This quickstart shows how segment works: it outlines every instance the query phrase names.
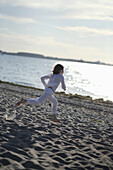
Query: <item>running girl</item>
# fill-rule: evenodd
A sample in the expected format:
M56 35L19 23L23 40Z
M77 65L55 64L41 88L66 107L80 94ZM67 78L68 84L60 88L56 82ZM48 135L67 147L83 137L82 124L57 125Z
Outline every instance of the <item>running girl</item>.
M57 112L56 114L57 108L57 103L58 103L56 98L53 95L55 92L60 83L61 83L62 87L62 88L65 92L66 88L63 75L64 71L64 67L60 64L58 64L54 67L53 72L53 74L48 75L41 77L41 80L43 84L45 87L44 93L39 98L31 99L23 99L23 98L19 101L21 102L16 103L16 106L18 106L23 103L27 103L33 105L39 105L46 101L47 100L49 100L52 106L53 116L53 121L55 122L59 122L60 120L59 118L58 120L56 116ZM45 81L48 79L48 82Z

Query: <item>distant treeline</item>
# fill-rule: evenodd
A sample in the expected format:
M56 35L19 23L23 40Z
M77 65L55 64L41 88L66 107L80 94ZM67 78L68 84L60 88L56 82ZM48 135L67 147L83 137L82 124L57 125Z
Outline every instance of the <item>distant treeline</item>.
M106 65L113 66L113 64L109 64L98 61L93 61L95 62L89 61L85 61L81 59L82 60L73 59L69 59L61 58L53 57L45 56L41 54L30 53L26 52L16 52L18 53L10 52L0 51L0 52L3 56L4 54L7 55L14 55L18 56L31 57L35 58L50 59L55 60L68 61L77 62L86 63L93 64Z

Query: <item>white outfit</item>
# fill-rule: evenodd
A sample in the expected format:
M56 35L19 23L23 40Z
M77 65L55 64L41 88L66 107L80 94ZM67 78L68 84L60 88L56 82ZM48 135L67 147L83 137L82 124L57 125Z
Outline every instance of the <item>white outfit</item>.
M45 87L47 88L48 87L52 87L54 91L55 91L60 83L62 84L62 89L65 89L66 87L64 81L64 77L60 74L52 74L48 75L41 77L41 80ZM44 80L49 79L48 83L46 83L46 81Z
M58 104L57 100L53 95L55 91L60 83L62 84L62 89L65 89L66 87L64 81L64 77L60 74L52 74L48 75L41 77L41 80L43 84L45 87L45 89L43 95L38 98L32 99L27 99L27 103L30 104L35 105L39 105L43 103L44 101L49 100L52 105L52 108L53 114L56 114L57 106L57 102ZM46 81L44 80L49 79L48 83L46 83ZM49 88L50 87L52 88Z

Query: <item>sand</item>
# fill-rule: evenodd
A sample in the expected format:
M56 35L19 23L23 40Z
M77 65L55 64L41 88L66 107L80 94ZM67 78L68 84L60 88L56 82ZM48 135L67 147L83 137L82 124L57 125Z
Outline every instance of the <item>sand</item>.
M20 170L24 169L29 170L33 169L42 170L56 170L54 169L63 170L94 169L99 170L106 169L113 169L113 104L111 103L107 104L85 99L83 100L69 95L59 94L55 94L55 95L59 102L57 111L58 113L58 117L62 121L59 123L54 123L52 120L52 113L51 108L48 101L44 103L40 106L31 106L25 104L15 108L15 103L19 101L21 97L28 98L33 98L41 95L42 91L41 90L14 85L6 83L0 82L0 170Z

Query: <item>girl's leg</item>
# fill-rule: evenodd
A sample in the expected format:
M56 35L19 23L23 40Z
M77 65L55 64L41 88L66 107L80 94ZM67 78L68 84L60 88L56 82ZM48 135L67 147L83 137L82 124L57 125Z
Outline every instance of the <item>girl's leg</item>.
M41 104L49 98L53 93L51 89L47 88L43 91L45 92L39 97L34 99L27 99L27 102L28 104L37 105Z
M49 101L51 102L52 106L53 115L54 114L56 114L58 101L57 100L53 95L51 97L50 95Z
M58 102L56 98L52 95L49 99L49 101L50 101L52 105L53 117L53 121L58 122L61 120L59 118L58 120L56 116L57 112L56 114L57 108L57 106Z
M18 106L23 103L27 103L33 105L38 105L42 103L47 100L50 96L48 93L44 93L43 95L37 98L32 99L28 99L26 100L22 98L20 101L21 102L16 103L16 106Z

